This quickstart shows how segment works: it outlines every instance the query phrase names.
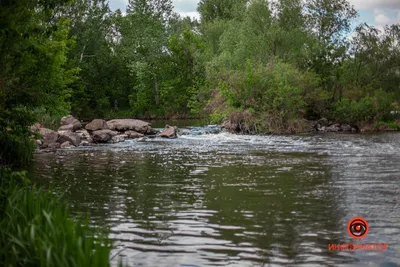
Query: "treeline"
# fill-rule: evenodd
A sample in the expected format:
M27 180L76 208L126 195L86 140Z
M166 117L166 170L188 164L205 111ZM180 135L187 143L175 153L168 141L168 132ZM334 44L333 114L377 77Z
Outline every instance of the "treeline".
M358 13L346 0L280 0L276 1L256 0L201 0L198 5L201 21L181 17L174 12L171 0L130 0L126 10L111 11L106 0L61 0L31 1L2 1L2 19L0 67L2 108L33 107L36 114L44 120L71 112L81 119L115 116L151 118L172 117L209 117L212 122L231 121L244 121L248 128L268 132L296 131L304 127L304 120L325 117L345 123L362 123L392 119L388 115L390 110L397 110L396 103L400 96L399 79L400 58L399 53L400 25L389 25L381 32L366 24L360 24L353 33L351 26ZM110 115L113 110L115 101L119 102L119 113Z

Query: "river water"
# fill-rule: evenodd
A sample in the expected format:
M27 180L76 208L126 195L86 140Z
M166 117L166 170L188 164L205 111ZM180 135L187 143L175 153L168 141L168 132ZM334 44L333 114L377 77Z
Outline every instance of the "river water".
M367 135L340 134L305 136L243 136L221 133L206 135L187 135L173 140L151 139L146 142L128 141L117 144L57 151L53 154L35 154L34 180L40 185L52 185L71 205L74 212L89 212L92 225L108 225L111 229L110 237L115 241L111 257L113 265L120 259L130 266L319 266L400 266L400 134L394 133ZM365 244L382 243L389 245L386 251L328 251L329 244ZM369 232L364 239L354 239L348 235L347 224L354 217L363 217L369 222Z

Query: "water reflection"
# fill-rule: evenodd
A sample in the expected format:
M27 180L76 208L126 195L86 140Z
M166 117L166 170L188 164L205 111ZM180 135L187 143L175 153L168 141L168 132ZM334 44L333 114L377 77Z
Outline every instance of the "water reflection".
M110 224L112 231L111 236L116 242L113 254L117 253L131 266L241 266L310 265L335 266L342 264L365 266L370 262L399 262L400 221L399 202L400 152L398 135L363 136L349 135L302 137L252 137L221 134L205 136L189 136L175 140L155 140L145 143L128 142L94 148L58 151L54 154L37 154L35 161L35 181L41 184L53 184L73 206L75 211L81 210L89 212L94 225ZM363 216L369 221L371 229L364 243L387 242L391 249L383 253L352 252L332 252L327 249L329 243L339 244L353 242L347 234L346 227L348 220L356 216Z

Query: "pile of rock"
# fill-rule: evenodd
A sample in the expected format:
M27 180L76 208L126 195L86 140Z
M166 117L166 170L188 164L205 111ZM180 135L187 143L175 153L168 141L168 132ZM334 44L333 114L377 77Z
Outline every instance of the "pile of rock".
M352 133L356 133L360 131L358 127L359 126L353 125L345 124L330 122L325 118L322 118L316 122L313 127L315 131L324 133L327 132L339 132Z
M68 148L80 146L87 146L99 143L113 143L122 142L128 139L137 139L142 138L146 135L156 135L158 132L152 128L150 123L134 119L118 119L107 121L100 119L95 119L83 128L82 123L71 115L63 117L60 122L60 128L56 131L42 127L42 125L38 124L31 126L31 131L38 133L41 139L36 141L41 149L45 149Z

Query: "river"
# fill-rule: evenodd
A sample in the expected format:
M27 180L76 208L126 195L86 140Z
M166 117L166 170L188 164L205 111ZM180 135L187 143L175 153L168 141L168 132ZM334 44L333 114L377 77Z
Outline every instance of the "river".
M127 141L123 143L65 150L59 150L53 154L35 154L34 181L41 185L52 185L70 203L73 212L89 212L92 225L108 225L111 229L110 237L115 240L111 263L116 264L120 258L130 266L260 266L400 266L400 133L389 133L368 135L344 134L330 134L307 136L244 136L221 133L217 134L181 136L177 139L150 139L146 142ZM364 217L369 223L369 232L364 239L355 239L349 236L346 225L353 217ZM367 251L360 249L353 251L328 250L329 244L376 244L389 244L385 251Z

